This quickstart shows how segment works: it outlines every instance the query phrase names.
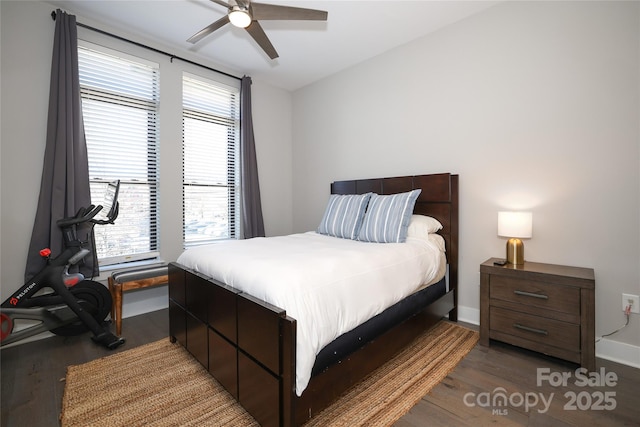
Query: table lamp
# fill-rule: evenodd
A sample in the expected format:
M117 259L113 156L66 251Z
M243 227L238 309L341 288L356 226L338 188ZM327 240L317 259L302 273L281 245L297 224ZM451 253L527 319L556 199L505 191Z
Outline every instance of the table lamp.
M506 245L506 255L507 263L517 265L524 264L524 245L520 238L532 238L532 212L498 212L498 235L509 238Z

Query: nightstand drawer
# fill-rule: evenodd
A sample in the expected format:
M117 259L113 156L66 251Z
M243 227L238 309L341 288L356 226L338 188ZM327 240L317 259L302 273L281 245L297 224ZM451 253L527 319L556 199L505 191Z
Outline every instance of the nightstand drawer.
M578 267L530 262L526 261L520 265L496 265L497 258L490 258L480 265L480 345L489 346L491 340L497 340L580 364L591 371L595 371L595 277L593 269Z
M491 309L489 318L490 330L518 337L539 343L572 351L580 351L580 326L573 324L499 308L495 307Z
M496 299L523 304L529 306L538 307L574 315L580 315L580 289L571 287L509 277L492 275L490 287L490 299Z

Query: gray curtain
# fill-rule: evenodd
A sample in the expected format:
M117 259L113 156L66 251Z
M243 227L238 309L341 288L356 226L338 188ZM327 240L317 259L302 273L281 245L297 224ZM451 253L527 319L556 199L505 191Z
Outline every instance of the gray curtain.
M52 60L46 143L42 177L37 209L29 250L25 272L25 280L31 278L46 264L39 254L40 249L47 247L51 249L53 257L58 256L64 247L61 230L56 225L57 220L74 215L80 208L89 206L91 201L88 168L88 162L80 98L78 68L77 30L75 17L57 9ZM88 241L87 247L95 256L87 256L78 268L87 278L98 274L97 259L93 250L93 237L92 228L88 225L78 230L78 237L83 241Z
M241 123L240 136L241 174L242 222L243 238L264 237L265 234L258 177L258 172L252 119L251 98L251 86L252 82L250 77L244 76L241 81Z

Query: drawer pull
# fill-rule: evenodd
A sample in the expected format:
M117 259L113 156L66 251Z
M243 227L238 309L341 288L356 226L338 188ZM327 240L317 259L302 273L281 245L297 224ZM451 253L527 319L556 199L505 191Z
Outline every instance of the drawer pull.
M514 323L513 326L518 329L524 330L530 332L536 333L542 335L548 335L548 332L545 330L534 328L533 328L518 324L519 323Z
M543 294L539 294L522 291L516 290L514 290L514 294L522 296L527 296L542 299L548 299L548 296Z

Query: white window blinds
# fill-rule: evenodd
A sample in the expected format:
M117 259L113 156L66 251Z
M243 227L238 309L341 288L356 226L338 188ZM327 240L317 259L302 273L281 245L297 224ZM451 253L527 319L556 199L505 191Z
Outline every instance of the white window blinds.
M238 234L238 179L239 113L239 89L184 73L183 80L183 229L185 247L213 242L217 240L236 238Z
M121 180L119 197L120 207L119 215L114 225L97 226L95 230L96 248L101 266L158 257L158 199L158 151L157 144L158 130L159 80L158 65L117 52L83 45L79 47L79 70L83 115L89 162L89 172L93 205L102 204L107 182L117 179Z

